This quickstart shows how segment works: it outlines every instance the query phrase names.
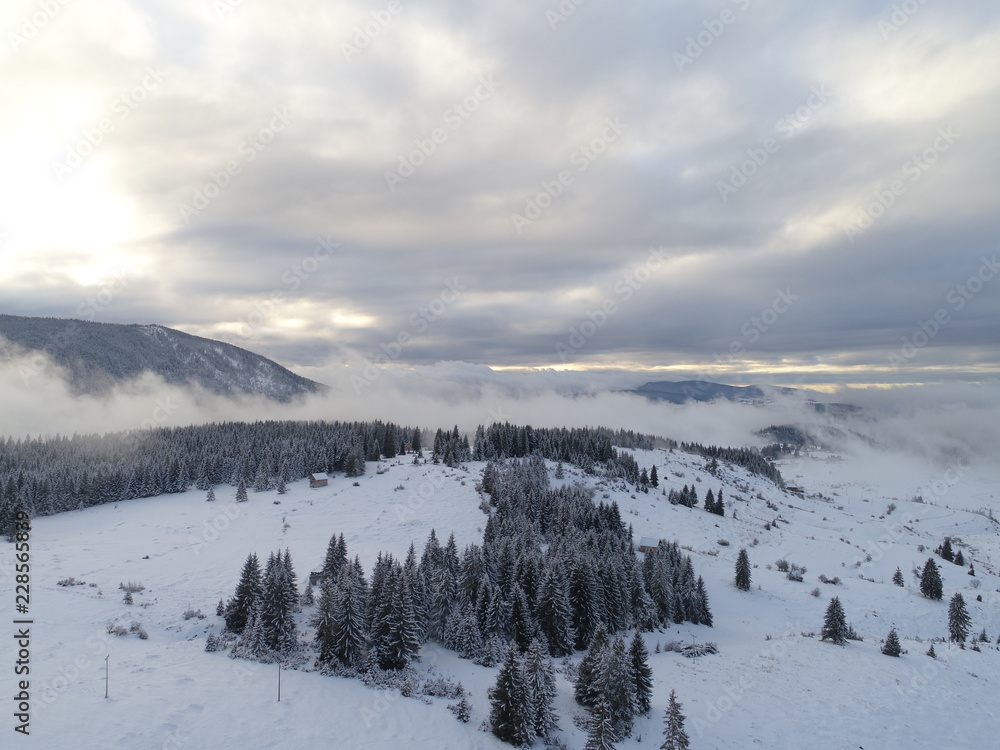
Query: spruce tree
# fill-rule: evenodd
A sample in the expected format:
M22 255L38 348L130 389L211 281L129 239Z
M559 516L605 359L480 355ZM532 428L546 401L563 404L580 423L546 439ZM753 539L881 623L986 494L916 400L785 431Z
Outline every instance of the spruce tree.
M235 502L247 502L248 500L247 488L245 480L241 478L238 485L235 498Z
M961 643L967 638L971 627L971 620L966 608L963 597L960 593L956 592L950 600L948 615L948 619L949 637L951 641Z
M932 642L926 653L926 655L930 656L932 658L936 659L936 654L933 643Z
M594 707L597 702L597 681L603 651L607 646L607 634L602 624L597 630L589 645L588 652L581 661L578 667L577 679L574 690L574 696L577 703L590 708Z
M555 673L551 660L546 656L544 647L538 639L533 639L522 659L523 675L528 698L527 708L531 716L531 723L536 736L548 739L557 728L557 718L553 706L556 695Z
M920 590L922 595L928 598L936 600L941 600L943 596L943 586L939 571L933 558L928 558L923 569L920 580Z
M531 720L528 697L520 662L516 649L510 649L499 671L495 685L489 690L488 695L491 704L490 721L491 732L501 740L515 746L521 746L529 744L532 738Z
M821 640L829 640L838 645L845 645L848 632L849 632L843 608L838 597L835 596L831 599L826 611L824 622L821 633Z
M903 587L905 582L903 575L899 567L897 567L895 572L892 577L892 581L896 586Z
M944 541L938 551L941 558L952 563L955 560L950 537L945 537Z
M654 489L659 487L659 480L656 466L654 465L650 469L649 480L650 484Z
M557 658L573 654L575 636L573 628L573 609L570 601L568 581L560 568L552 566L545 573L539 590L536 612L539 628L547 640L549 653Z
M710 488L709 488L706 493L704 501L704 509L709 512L714 513L715 511L715 501L714 494Z
M675 691L671 690L667 707L665 711L664 724L664 740L660 747L661 750L687 750L690 746L690 740L684 728L685 718L681 710L682 706L677 700Z
M637 631L634 635L629 650L629 655L634 683L635 706L637 713L644 715L648 714L651 708L651 701L653 684L652 679L653 674L648 662L648 651L641 633Z
M365 628L365 592L352 567L346 565L341 572L336 585L334 615L330 635L333 655L343 664L349 667L361 663L365 653L368 638Z
M249 620L250 613L262 595L262 577L259 562L255 553L251 553L244 564L239 583L237 585L234 596L226 607L225 616L227 630L236 633L241 633Z
M211 502L216 500L216 498L213 486L209 486L207 491L206 500L207 501Z
M965 562L963 554L961 550L958 550L955 555L953 560L954 564L960 566L964 567Z
M747 552L745 548L741 548L739 552L735 568L735 584L738 589L745 591L750 590L751 584L751 568Z
M588 735L584 750L615 750L614 743L616 735L614 729L612 716L613 710L607 698L601 697L593 708L588 725Z
M898 657L901 655L901 648L897 633L894 627L890 630L885 642L881 650L882 653L889 656Z

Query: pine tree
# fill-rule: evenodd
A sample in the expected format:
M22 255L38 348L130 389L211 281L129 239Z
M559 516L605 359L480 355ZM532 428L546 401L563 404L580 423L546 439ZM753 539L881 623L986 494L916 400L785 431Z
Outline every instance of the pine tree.
M950 600L948 618L949 637L952 642L964 642L970 632L971 624L971 620L966 608L963 597L960 593L956 592Z
M635 699L635 678L632 672L632 666L622 638L618 637L603 650L594 685L594 689L599 701L607 700L610 710L610 717L613 734L612 740L621 740L631 733L636 710Z
M634 681L635 706L637 713L644 715L648 714L651 708L651 701L653 684L652 679L653 674L648 662L648 652L642 635L637 631L634 635L630 646L629 653Z
M739 552L735 568L735 584L738 589L745 591L750 590L751 584L751 568L747 552L745 548L741 548Z
M235 498L235 502L247 502L248 500L247 488L245 480L241 478L238 485Z
M905 582L903 575L899 567L897 567L895 572L892 577L892 581L896 586L903 587Z
M958 550L955 555L953 561L955 565L964 567L965 562L963 554L961 550Z
M555 566L551 566L546 572L543 578L538 596L536 613L540 630L547 640L549 653L557 658L573 654L575 636L573 628L573 609L570 601L568 582L563 572Z
M348 562L346 542L344 540L342 532L339 537L335 534L331 536L322 568L322 576L329 579L334 582L338 579L341 570Z
M691 744L684 727L685 718L681 710L682 706L677 700L675 691L671 690L667 707L665 711L664 724L664 740L660 747L661 750L687 750Z
M207 652L217 652L219 649L219 642L217 638L214 633L210 633L206 639L205 650Z
M391 570L381 595L381 600L376 606L376 612L371 630L372 651L375 655L381 668L398 670L404 668L418 651L421 644L419 625L414 611L411 591L401 566L395 562L395 567Z
M216 498L213 486L209 486L206 497L206 501L212 502L216 500Z
M714 494L710 488L706 492L704 503L704 508L706 511L714 513L715 511L715 501Z
M650 484L654 489L659 487L659 479L656 466L654 465L650 469L649 480Z
M933 643L932 642L929 648L926 653L926 655L930 656L932 658L936 659L936 654Z
M831 599L825 614L824 622L821 633L821 640L829 640L838 645L845 645L848 632L849 632L843 608L838 597L835 596Z
M337 580L336 587L333 624L330 633L332 653L344 666L351 666L361 663L367 647L368 636L365 627L365 591L352 566L345 566Z
M593 708L597 702L596 684L603 651L607 645L607 633L602 625L596 630L588 648L588 652L583 658L578 666L577 679L574 690L574 696L577 703L583 706Z
M612 717L613 712L609 702L606 698L601 698L593 709L588 726L588 735L584 750L615 750L613 743L615 739L615 734Z
M255 553L251 553L245 563L234 596L226 607L225 616L227 630L236 633L241 633L246 625L253 608L260 598L262 593L262 577L259 562Z
M928 598L936 600L941 600L943 596L943 586L939 571L936 564L932 558L928 558L923 569L920 580L920 588L921 594Z
M527 709L531 715L531 725L536 736L548 739L558 727L556 715L553 706L556 695L555 673L551 660L546 656L544 647L538 639L534 639L525 653L522 662L524 680L528 698Z
M938 551L941 558L952 563L955 560L950 537L945 537L944 541Z
M890 630L885 642L881 650L882 653L889 656L898 657L901 655L901 648L897 633L894 627Z
M317 605L316 612L310 623L315 629L315 643L318 653L317 658L319 662L328 664L333 663L335 657L333 633L337 616L337 593L334 582L327 578L323 578L320 583L320 595Z
M225 613L225 606L224 602L220 597L216 610L216 615L222 617Z
M491 705L490 724L493 734L503 741L516 746L530 744L532 737L531 718L528 703L528 697L519 658L516 649L510 649L499 671L495 685L489 690L488 695Z

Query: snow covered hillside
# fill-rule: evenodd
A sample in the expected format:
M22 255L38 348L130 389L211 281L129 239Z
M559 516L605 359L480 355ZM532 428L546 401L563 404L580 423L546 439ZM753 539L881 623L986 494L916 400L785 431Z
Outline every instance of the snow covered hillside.
M700 456L656 450L632 452L642 468L656 465L661 484L647 493L567 467L555 484L581 482L597 486L595 500L616 501L635 536L676 540L693 555L696 569L706 582L715 627L685 624L645 634L654 676L653 713L637 719L633 736L615 745L623 749L660 747L667 695L676 690L693 748L994 748L1000 724L996 703L1000 626L1000 539L997 522L974 511L995 504L996 470L975 469L927 474L925 502L912 502L912 474L895 486L863 460L819 454L781 465L787 483L804 488L801 497L724 462L713 476ZM432 528L442 540L454 531L458 547L481 542L486 519L476 485L485 464L471 462L463 468L412 464L409 456L369 465L365 478L334 477L327 487L310 489L306 481L290 483L287 494L250 492L249 502L236 504L232 486L217 486L213 504L199 491L112 504L35 519L32 532L31 737L17 737L17 748L175 748L373 748L426 750L510 747L479 728L490 712L487 695L498 670L475 665L432 643L423 646L418 670L462 681L472 705L471 722L459 723L443 698L409 697L305 669L281 671L281 701L277 701L279 668L205 652L205 637L223 627L215 605L232 594L245 556L289 548L303 589L309 570L319 570L330 536L343 532L349 551L370 571L380 550L402 559L412 541L421 549ZM569 749L585 746L584 710L574 702L571 676L582 652L557 665L559 738ZM965 556L964 568L936 558L944 580L944 601L923 598L914 574L947 535ZM991 640L978 651L948 643L948 599L957 591L963 593L975 635L984 629ZM838 647L818 637L830 597L839 596L849 622L863 639ZM724 494L725 517L667 502L666 493L687 485ZM4 602L14 601L13 545L0 545ZM753 567L749 592L733 586L734 562L745 547ZM666 644L717 643L719 654L687 659ZM896 659L880 654L881 641L894 626L906 653ZM141 623L149 638L109 635L108 625ZM778 559L806 569L799 583L777 569ZM146 587L125 604L118 584L131 581ZM309 638L308 607L299 617L299 638ZM946 638L935 644L937 659L925 655L932 638ZM901 588L890 581L897 566L905 579ZM110 671L109 697L105 699L105 658ZM4 663L14 662L8 638ZM83 585L56 585L71 576ZM205 614L184 619L188 609Z

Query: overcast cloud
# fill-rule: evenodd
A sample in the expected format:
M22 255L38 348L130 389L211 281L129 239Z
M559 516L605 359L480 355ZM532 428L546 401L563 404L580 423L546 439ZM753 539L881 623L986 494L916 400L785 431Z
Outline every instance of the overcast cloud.
M239 344L304 373L358 373L368 360L411 367L458 361L497 368L606 368L674 379L703 374L725 382L856 383L994 379L1000 369L1000 295L996 164L1000 161L1000 11L995 2L684 2L353 2L336 0L135 2L10 0L0 12L0 164L0 285L5 313L162 324Z

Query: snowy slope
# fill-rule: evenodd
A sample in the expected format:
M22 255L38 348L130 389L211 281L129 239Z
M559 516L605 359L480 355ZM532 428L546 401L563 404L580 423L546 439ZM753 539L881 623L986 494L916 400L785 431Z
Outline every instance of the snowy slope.
M997 484L994 472L970 469L933 505L896 500L895 512L881 519L893 494L881 495L866 465L819 455L782 468L806 488L808 497L800 499L738 469L724 466L717 479L704 471L705 459L681 453L636 451L640 466L657 465L663 491L695 482L700 496L721 486L728 506L726 518L669 504L659 491L645 494L567 470L565 480L597 483L598 495L618 502L637 539L641 535L675 539L692 550L696 572L705 577L716 627L685 625L646 635L655 682L654 715L637 719L635 734L618 748L659 748L666 695L674 688L683 704L693 748L991 748L1000 727L995 698L999 654L991 644L980 653L936 643L937 661L925 656L928 638L946 636L947 598L961 589L976 631L1000 634L1000 580L991 572L1000 556L996 524L974 512ZM290 548L300 581L320 564L330 535L341 532L369 572L379 549L403 556L412 540L420 551L432 527L442 541L454 530L459 547L480 541L485 519L474 484L483 464L457 470L399 460L383 463L358 483L336 476L327 488L310 490L304 481L291 484L287 495L251 493L248 504L234 504L234 488L219 487L215 504L194 491L37 519L33 529L32 736L16 746L38 748L507 748L479 726L489 711L486 693L496 674L428 643L420 667L461 680L471 695L473 721L459 724L441 699L422 700L311 672L282 672L282 702L276 702L277 668L203 652L206 633L220 628L214 605L232 592L247 553ZM978 576L941 561L946 601L932 602L920 597L910 570L924 561L945 534L961 536ZM837 594L849 620L864 639L841 648L817 639L827 601ZM558 663L561 738L569 748L583 748L585 734L577 725L585 713L572 702L572 685ZM720 654L691 660L655 647L673 641L717 642ZM753 567L753 590L740 593L732 584L734 560L741 545L747 547ZM897 660L877 650L890 626L897 627L907 654ZM150 639L109 636L106 625L141 621ZM768 567L781 557L808 569L801 584ZM2 547L3 601L13 602L10 545ZM123 604L118 584L132 579L147 586L131 606ZM888 582L897 564L907 576L905 589ZM63 587L55 582L70 576L96 585ZM105 660L110 655L110 699L104 699ZM819 573L842 578L840 585L818 583ZM206 619L182 619L188 608L201 609Z

